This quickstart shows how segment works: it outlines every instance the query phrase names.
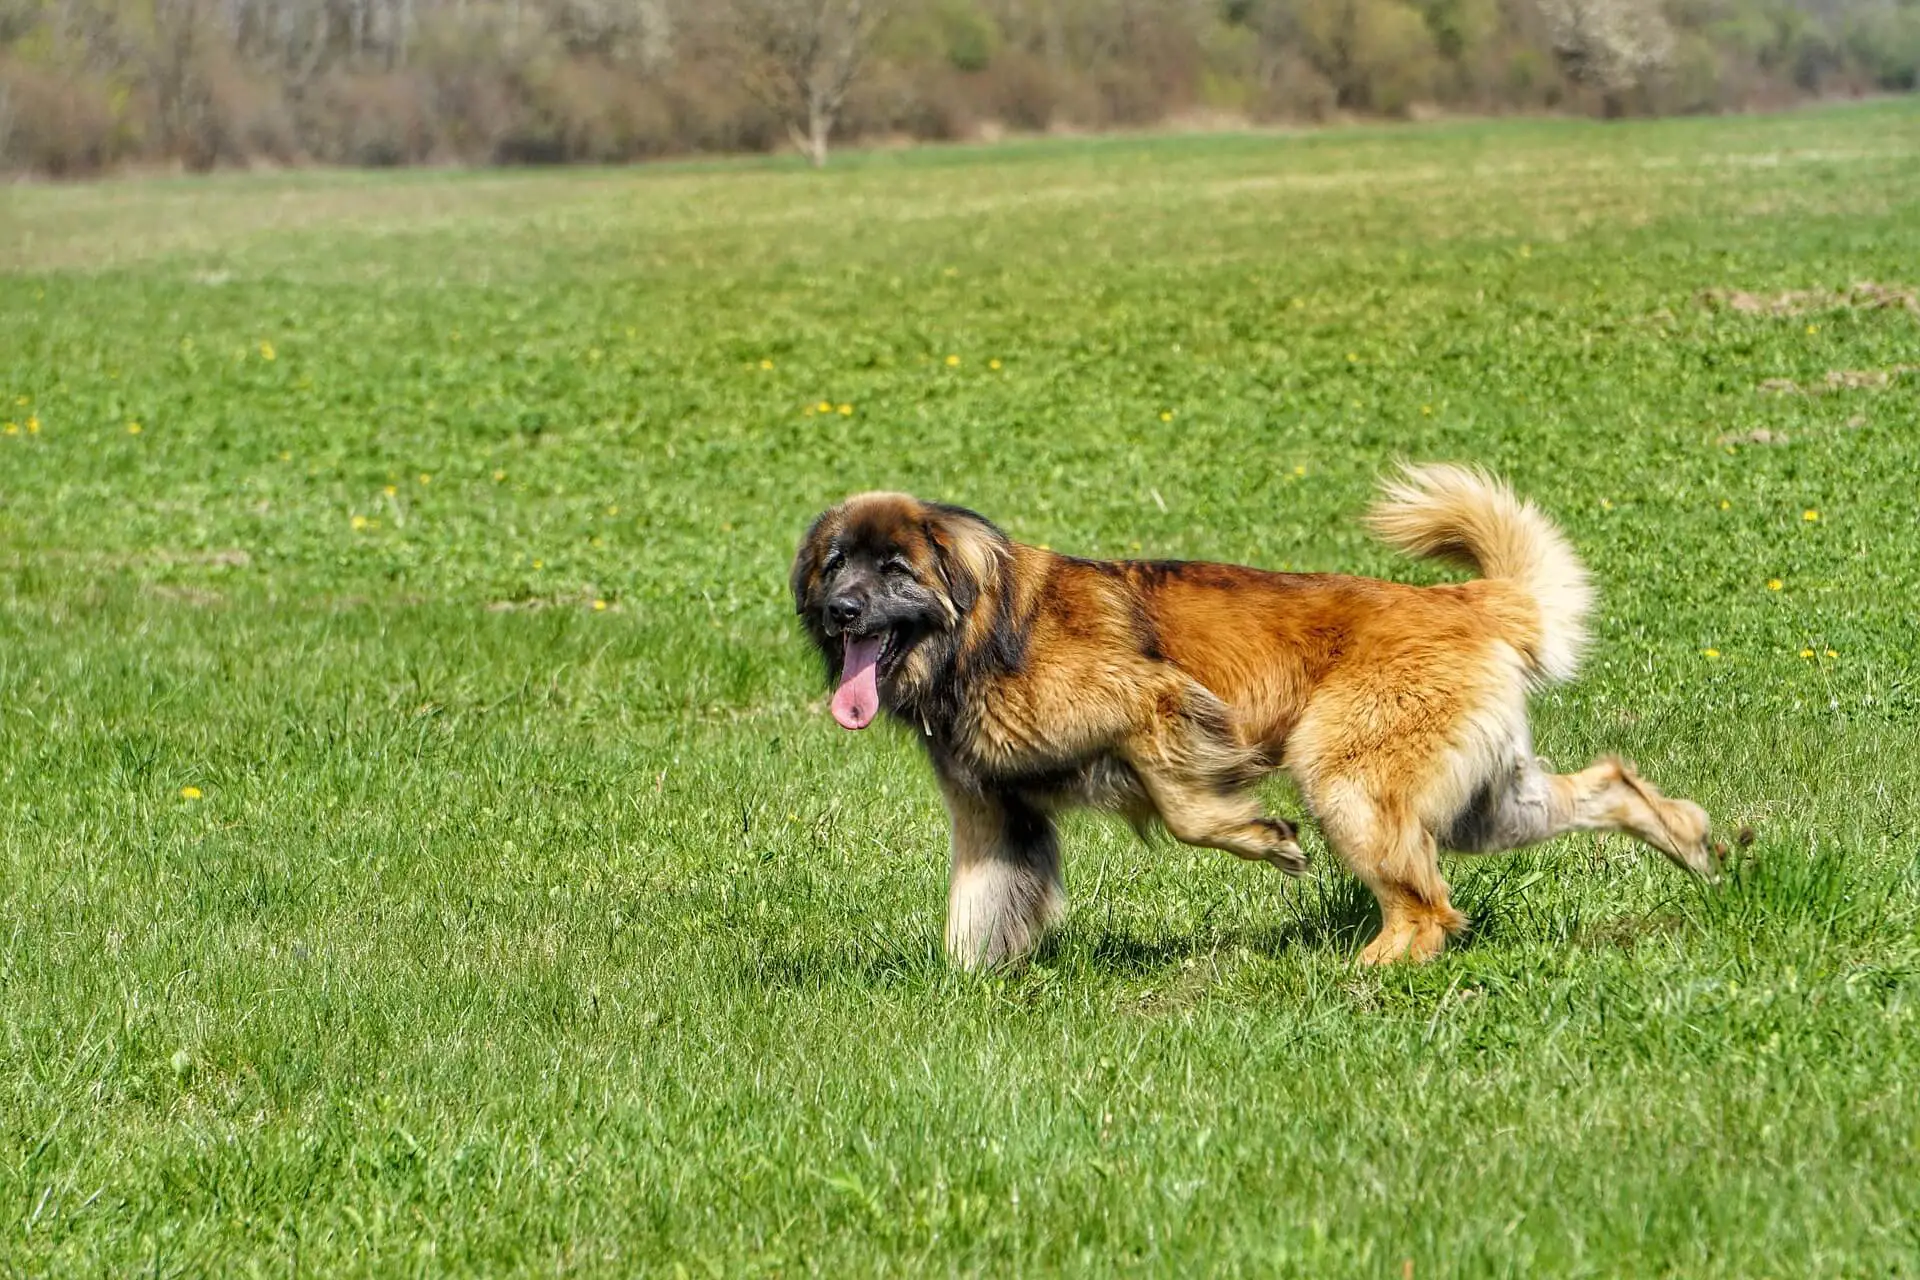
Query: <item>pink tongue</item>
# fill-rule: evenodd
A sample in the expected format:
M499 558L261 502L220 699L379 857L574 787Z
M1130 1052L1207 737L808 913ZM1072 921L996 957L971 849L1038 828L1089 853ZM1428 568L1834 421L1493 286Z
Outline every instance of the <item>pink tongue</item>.
M847 730L861 730L871 723L880 708L877 682L877 666L884 635L857 637L849 634L844 637L845 645L841 682L831 699L831 711L836 721Z

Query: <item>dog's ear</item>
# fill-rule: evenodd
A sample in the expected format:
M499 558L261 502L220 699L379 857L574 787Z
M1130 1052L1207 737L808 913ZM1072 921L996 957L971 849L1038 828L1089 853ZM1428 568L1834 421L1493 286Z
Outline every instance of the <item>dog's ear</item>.
M996 583L1012 547L1003 533L983 516L964 508L942 504L926 504L924 531L956 615L964 615L989 585Z
M801 540L790 575L790 585L796 612L804 616L807 612L813 581L822 561L826 540L823 535L828 522L833 513L831 509L816 517Z

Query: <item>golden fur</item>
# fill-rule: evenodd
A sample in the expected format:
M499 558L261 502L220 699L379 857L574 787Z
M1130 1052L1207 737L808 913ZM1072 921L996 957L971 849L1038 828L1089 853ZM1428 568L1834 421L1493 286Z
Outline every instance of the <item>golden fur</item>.
M1088 561L1013 542L978 514L897 494L861 494L824 513L805 536L793 570L794 601L836 682L856 683L842 659L879 645L878 701L925 742L951 817L953 842L946 946L956 963L971 967L1024 956L1065 909L1052 812L1082 803L1161 823L1177 838L1301 874L1306 865L1290 823L1262 812L1251 785L1275 766L1291 774L1329 845L1378 897L1383 923L1362 961L1432 958L1467 921L1450 903L1436 852L1513 849L1575 828L1626 831L1700 876L1717 868L1703 810L1666 797L1611 758L1569 775L1551 774L1531 753L1526 690L1574 674L1592 594L1578 557L1546 517L1489 476L1466 468L1427 465L1393 478L1368 521L1385 542L1414 554L1462 559L1483 575L1469 582L1421 587L1341 575L1277 573L1214 563Z

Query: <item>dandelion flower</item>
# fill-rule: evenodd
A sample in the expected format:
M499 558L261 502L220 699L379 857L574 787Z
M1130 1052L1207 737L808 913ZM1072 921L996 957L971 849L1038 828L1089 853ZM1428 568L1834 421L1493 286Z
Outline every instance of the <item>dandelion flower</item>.
M1836 650L1830 648L1824 649L1824 656L1828 658L1836 658L1839 656Z
M1346 354L1346 358L1349 363L1357 363L1359 358L1357 354L1358 353L1350 352Z
M1613 504L1610 499L1604 497L1600 499L1600 504L1603 510L1613 510Z
M832 403L823 399L815 407L817 412L822 413L831 413L834 407Z
M957 354L949 354L945 359L945 364L950 367L957 367L961 362L961 357Z
M1802 648L1799 652L1799 656L1803 659L1812 659L1815 655L1815 651L1811 648Z
M844 403L838 406L838 413L843 416L851 416L854 411L852 405Z
M1721 655L1719 649L1710 647L1702 650L1702 655L1709 659L1718 659Z
M192 800L197 800L203 797L203 792L199 788L189 785L183 786L180 790L180 795L183 799Z
M492 474L492 478L495 483L499 483L504 482L507 477L507 472L503 469L496 469Z
M544 562L540 559L534 559L531 563L531 567L536 570L541 570L544 566Z
M37 416L29 416L26 426L28 434L38 434L41 428L41 423Z
M1293 474L1297 477L1304 477L1307 473L1304 465L1297 465L1293 470Z
M1809 335L1813 335L1819 333L1819 326L1816 324L1810 324L1806 326L1806 333Z
M291 461L292 456L290 451L282 451L279 455L279 460L283 462Z
M137 435L141 433L143 429L142 425L137 421L129 421L125 427L129 435Z
M606 509L606 515L610 517L618 516L620 509L617 505L609 505Z
M0 427L0 433L7 435L16 435L20 433L20 429L17 423L9 421Z
M1783 581L1778 578L1770 578L1766 584L1768 590L1777 592L1782 590L1784 585Z
M1820 514L1817 509L1807 509L1803 511L1802 519L1806 522L1817 522L1820 518Z
M366 529L370 523L367 517L361 514L355 513L350 518L350 525L353 530L358 531Z
M263 360L271 362L276 358L275 350L271 342L263 340L258 345L259 354Z
M426 485L430 483L432 478L430 474L422 472L418 476L418 482L422 485Z
M761 370L772 370L774 367L774 362L770 359L763 359L758 362Z
M989 360L989 368L996 371L1002 368L1002 362L997 357Z
M386 496L391 497L397 496L397 485L390 484L383 487L383 492Z
M592 603L592 607L594 611L605 611L608 607L607 602L603 599L595 599Z
M1421 407L1421 412L1423 416L1431 416L1433 412L1432 406L1429 404L1423 404Z
M1724 499L1719 502L1719 509L1724 511L1730 509L1731 505L1730 501Z
M1164 411L1159 415L1162 422L1171 422L1174 416L1172 411Z

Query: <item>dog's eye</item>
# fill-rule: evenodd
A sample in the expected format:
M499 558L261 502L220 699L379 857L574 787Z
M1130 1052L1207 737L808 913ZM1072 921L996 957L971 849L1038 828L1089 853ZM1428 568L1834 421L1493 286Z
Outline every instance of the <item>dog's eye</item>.
M823 575L829 575L837 571L844 562L845 557L840 551L834 550L829 553L822 566L821 571Z
M911 574L911 568L904 559L896 557L885 561L881 567L883 573L890 576L905 576Z

